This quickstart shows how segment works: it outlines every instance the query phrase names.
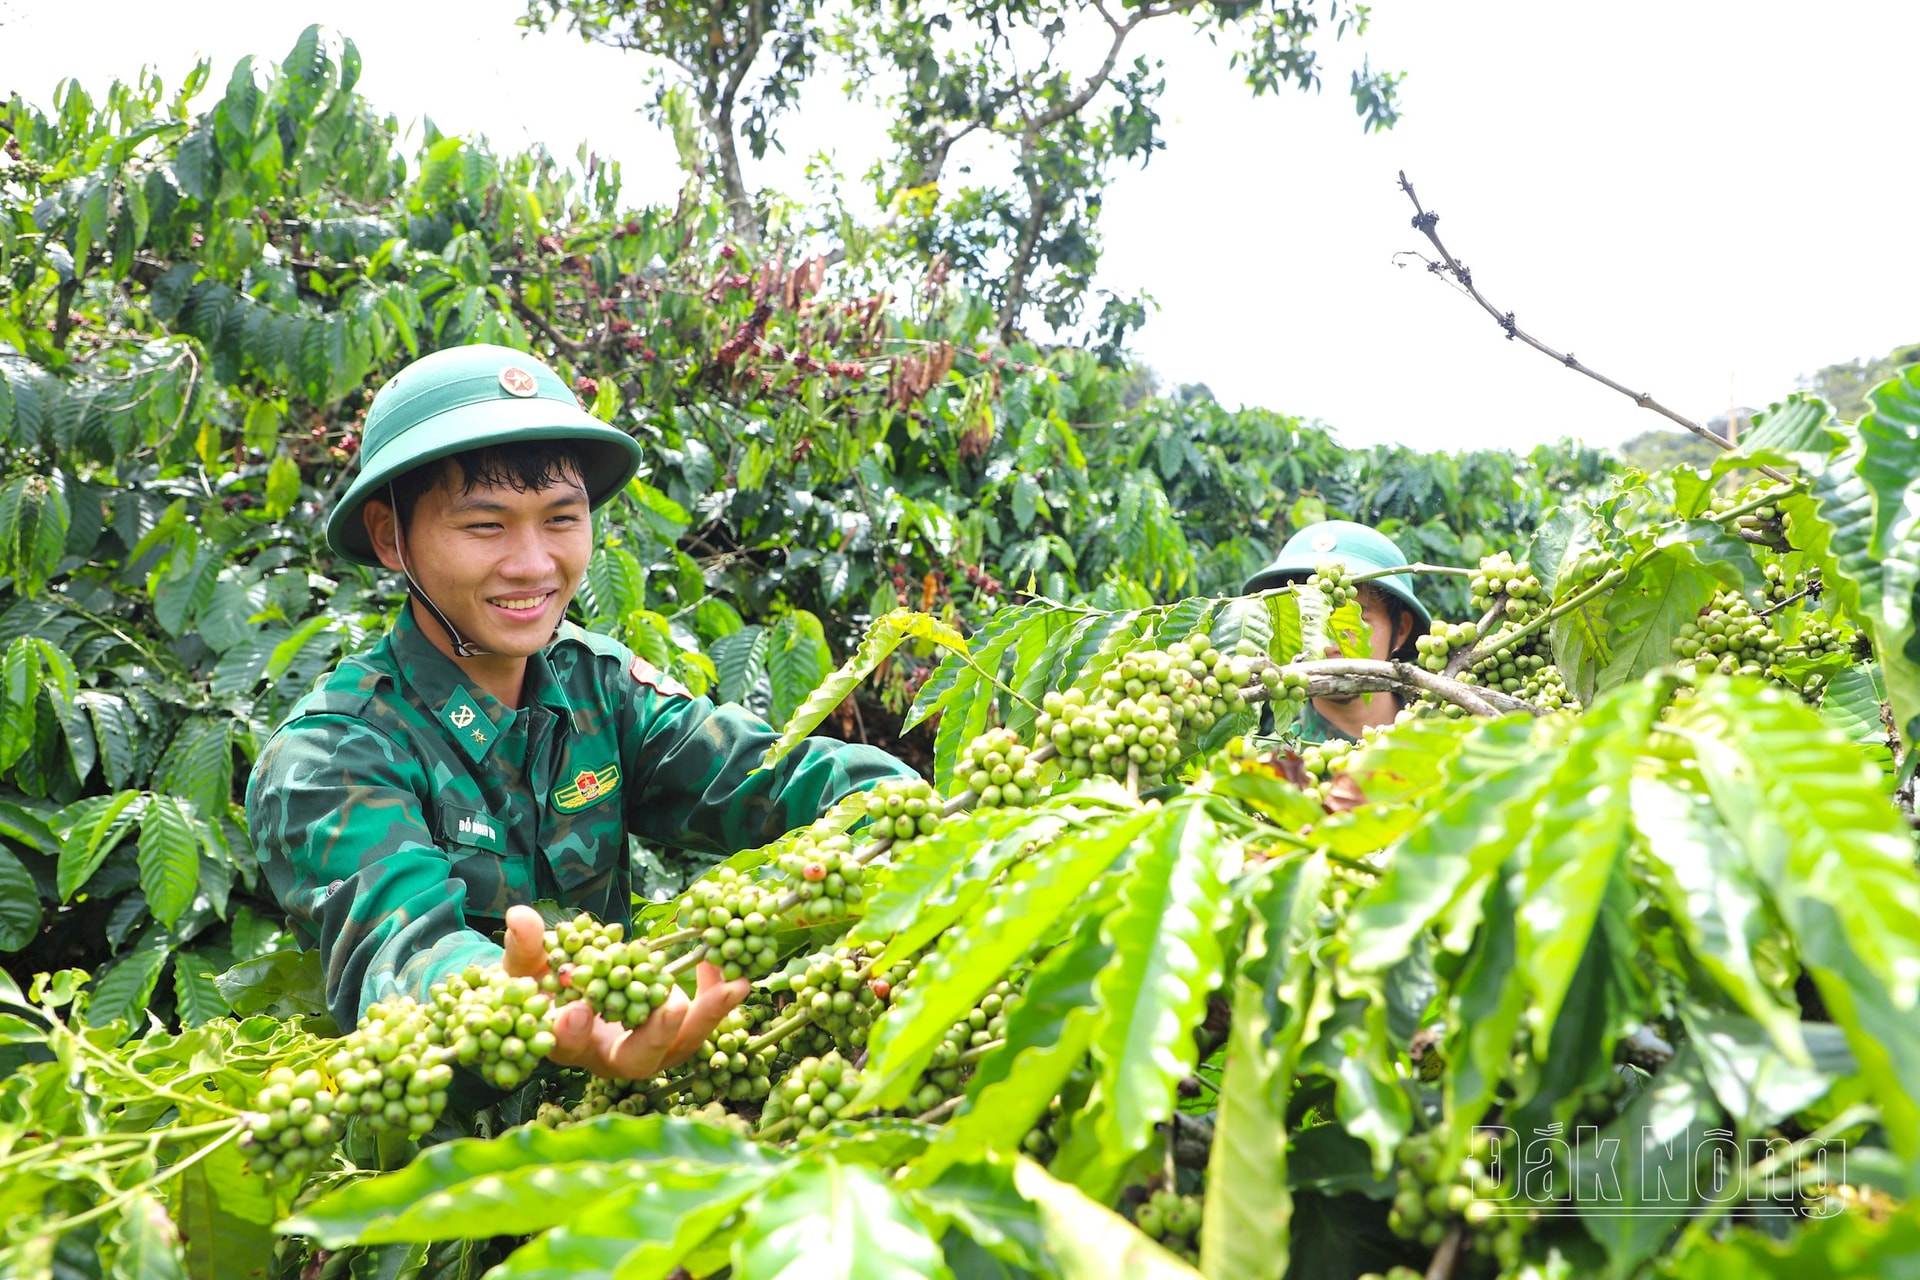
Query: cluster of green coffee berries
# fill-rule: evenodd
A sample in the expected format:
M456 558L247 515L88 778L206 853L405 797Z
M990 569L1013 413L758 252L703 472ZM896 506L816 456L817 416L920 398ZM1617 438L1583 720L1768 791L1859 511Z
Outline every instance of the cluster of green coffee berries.
M796 1063L769 1096L761 1116L762 1132L768 1131L792 1121L800 1137L812 1136L824 1129L843 1113L860 1088L860 1072L836 1051L820 1057L807 1057Z
M886 837L902 841L933 834L942 818L942 801L929 782L917 779L891 779L880 782L866 793L866 807L869 823L865 833L877 838Z
M1764 618L1756 616L1747 601L1735 591L1719 591L1697 618L1681 626L1673 642L1674 657L1700 675L1710 674L1763 676L1782 640Z
M1356 599L1357 589L1345 564L1335 561L1321 561L1306 581L1307 586L1318 590L1325 595L1330 606L1337 609Z
M778 975L768 983L772 991L790 990L794 998L789 1010L806 1010L813 1026L830 1037L833 1045L856 1053L865 1046L872 1021L885 1004L892 985L885 979L873 980L869 975L870 956L857 948L842 947L814 953L788 974Z
M291 1180L313 1168L339 1138L348 1119L358 1116L373 1132L395 1132L418 1138L431 1131L447 1103L447 1089L453 1079L453 1032L464 1024L466 1006L448 997L445 1007L425 1006L405 997L371 1005L355 1030L339 1040L325 1064L326 1072L278 1068L269 1074L238 1142L254 1170L278 1181ZM446 996L445 984L435 984L436 999Z
M1396 1150L1398 1160L1397 1189L1387 1220L1393 1233L1429 1248L1438 1247L1453 1222L1462 1222L1474 1235L1475 1249L1496 1256L1503 1270L1517 1266L1529 1220L1524 1214L1505 1212L1502 1183L1492 1175L1498 1159L1498 1143L1493 1133L1475 1132L1468 1156L1450 1168L1446 1161L1449 1129L1443 1125L1404 1139Z
M336 1118L337 1094L325 1088L320 1072L310 1069L297 1073L283 1066L271 1072L262 1091L257 1095L238 1144L253 1170L279 1183L293 1180L313 1167L337 1141L343 1117Z
M1546 711L1569 710L1578 712L1582 705L1570 691L1558 666L1551 663L1538 665L1525 677L1520 695L1527 702Z
M973 804L975 808L1017 807L1034 802L1044 782L1042 767L1031 761L1029 748L1010 730L998 727L977 737L961 752L953 776L963 781L974 796Z
M1770 604L1781 604L1801 594L1808 585L1808 575L1789 576L1781 562L1773 561L1761 566L1766 585L1763 593Z
M1282 667L1267 663L1257 667L1257 678L1269 693L1270 701L1278 702L1283 700L1297 704L1305 702L1309 698L1310 676L1290 666Z
M1184 741L1196 740L1222 716L1246 706L1244 686L1252 680L1255 662L1250 654L1227 655L1214 648L1206 634L1197 633L1162 650L1145 650L1128 656L1102 673L1092 694L1080 687L1044 695L1035 731L1054 745L1067 774L1083 778L1103 773L1123 780L1136 771L1143 786L1157 785L1182 757Z
M1792 648L1809 658L1818 658L1828 654L1841 652L1853 643L1853 634L1838 627L1826 620L1818 617L1809 617L1804 621Z
M1757 498L1785 496L1788 490L1757 481L1733 495L1716 494L1710 501L1709 512L1713 515L1722 515ZM1735 519L1734 526L1737 531L1764 535L1780 516L1778 506L1772 502L1765 502Z
M1514 562L1509 552L1503 551L1483 559L1470 581L1470 603L1475 616L1483 616L1504 596L1502 611L1508 620L1517 621L1540 611L1546 603L1543 587L1527 561Z
M1344 771L1356 747L1354 743L1343 739L1329 739L1328 741L1303 745L1300 752L1302 765L1310 777L1320 783L1327 783L1335 775Z
M540 1103L534 1121L544 1127L557 1128L587 1121L611 1112L631 1116L646 1115L663 1109L649 1093L650 1082L595 1077L588 1078L580 1098L570 1106L560 1102L548 1101Z
M1061 1134L1060 1129L1064 1115L1063 1099L1057 1095L1050 1101L1047 1111L1022 1139L1021 1150L1042 1164L1048 1163L1057 1152Z
M447 1051L455 1062L474 1069L498 1089L513 1089L523 1082L554 1047L553 1022L558 1007L557 992L542 990L542 981L531 977L509 977L499 965L484 967L475 965L431 987L430 1008Z
M770 1011L766 1005L746 1004L731 1011L713 1030L688 1062L678 1082L679 1100L698 1106L717 1101L738 1104L763 1100L770 1095L772 1067L779 1051L776 1044L753 1047L755 1027Z
M793 914L798 921L809 925L844 918L851 914L851 908L864 900L864 865L855 857L851 838L843 833L815 838L803 837L780 854L777 863L798 901Z
M682 929L698 931L700 944L706 948L705 958L721 967L724 979L730 981L743 976L758 978L774 970L777 958L776 928L783 912L781 896L771 888L755 883L733 868L720 867L691 887L683 897L677 922Z
M654 1009L667 1003L672 983L663 971L668 960L664 952L652 950L644 939L624 940L624 927L618 923L603 924L585 912L545 932L544 941L551 970L539 985L561 1007L582 1000L600 1017L634 1029L644 1025Z
M1159 1242L1162 1246L1191 1263L1198 1262L1197 1239L1204 1213L1203 1198L1197 1195L1180 1195L1170 1189L1154 1190L1135 1211L1135 1223L1142 1233Z
M1443 673L1454 651L1469 648L1479 639L1478 625L1473 622L1450 623L1436 620L1432 625L1428 634L1416 638L1415 644L1420 665L1431 672Z
M1550 657L1537 646L1524 642L1511 648L1498 651L1475 663L1470 670L1462 674L1462 682L1524 697L1528 682L1550 665Z

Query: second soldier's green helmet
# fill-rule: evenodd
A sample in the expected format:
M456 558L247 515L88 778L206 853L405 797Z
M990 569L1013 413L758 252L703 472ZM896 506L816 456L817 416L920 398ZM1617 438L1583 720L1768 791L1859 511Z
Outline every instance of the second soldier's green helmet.
M1273 588L1310 576L1321 562L1340 562L1354 576L1408 564L1396 543L1371 527L1354 522L1334 520L1316 523L1300 529L1288 540L1274 561L1249 579L1242 590L1249 593ZM1419 621L1414 634L1425 634L1431 624L1431 615L1414 592L1410 575L1395 574L1371 580L1381 589L1409 607Z
M632 437L586 413L561 377L531 355L501 345L475 344L436 351L399 370L376 394L363 427L359 474L328 516L327 541L338 554L361 564L379 564L361 514L367 498L383 495L391 481L420 466L459 452L513 442L566 441L579 450L591 506L597 508L625 486L641 466L641 448Z

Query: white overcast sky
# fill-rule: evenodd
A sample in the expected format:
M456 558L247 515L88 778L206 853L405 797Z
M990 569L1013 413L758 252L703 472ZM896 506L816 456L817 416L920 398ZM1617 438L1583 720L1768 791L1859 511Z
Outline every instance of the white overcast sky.
M1160 305L1134 347L1168 382L1206 382L1222 400L1324 419L1352 445L1394 441L1430 448L1525 447L1565 435L1611 445L1662 421L1511 342L1465 298L1391 257L1421 245L1393 176L1404 168L1485 291L1541 338L1701 419L1780 397L1802 372L1920 340L1912 58L1920 43L1920 2L1833 0L1815 6L1763 0L1614 0L1609 4L1500 0L1377 0L1365 48L1375 67L1405 70L1403 121L1389 134L1362 136L1344 87L1359 50L1331 45L1324 93L1251 99L1218 52L1167 21L1140 48L1166 61L1165 152L1117 181L1106 198L1104 287L1150 293ZM149 62L176 82L197 52L214 58L216 87L242 53L282 56L305 22L320 20L353 37L366 59L361 89L381 108L510 145L541 140L564 157L583 139L622 161L633 200L669 199L679 180L669 144L636 114L639 68L632 56L517 30L515 0L311 0L307 5L0 1L0 85L45 105L59 76L74 75L95 90ZM787 148L749 178L795 191L805 157L830 151L842 172L859 173L883 145L884 120L821 86L782 128Z

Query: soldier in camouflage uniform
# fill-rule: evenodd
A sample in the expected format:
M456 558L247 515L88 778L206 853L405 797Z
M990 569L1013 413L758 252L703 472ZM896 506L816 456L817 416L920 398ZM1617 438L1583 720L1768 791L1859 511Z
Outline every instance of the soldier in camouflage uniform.
M440 351L409 366L382 388L367 416L360 474L328 519L327 538L341 556L405 572L411 596L389 635L322 678L263 747L248 785L248 823L268 881L304 942L320 947L331 1013L349 1027L368 1003L400 993L419 998L440 977L504 955L487 933L505 927L509 971L542 971L538 898L622 922L630 917L629 832L666 847L728 853L763 843L816 818L844 794L912 771L873 748L812 738L769 770L757 767L775 733L756 715L696 697L615 641L563 621L592 549L590 512L625 486L641 460L633 439L583 413L566 385L544 365L512 349L479 345ZM555 1060L611 1075L646 1076L690 1051L746 992L703 964L693 1003L679 997L632 1034L575 1006L556 1034Z
M1242 591L1249 594L1308 579L1322 561L1339 563L1355 576L1409 564L1395 543L1372 527L1349 521L1321 521L1299 529L1285 544L1275 561L1248 579ZM1359 602L1371 635L1374 659L1412 658L1415 638L1429 632L1432 616L1414 592L1411 577L1402 572L1359 583ZM1301 705L1294 725L1278 727L1303 744L1358 739L1363 727L1391 723L1402 707L1397 694L1377 693L1372 695L1318 696ZM1263 712L1262 734L1274 732L1272 708ZM1338 647L1328 646L1327 657L1340 657Z

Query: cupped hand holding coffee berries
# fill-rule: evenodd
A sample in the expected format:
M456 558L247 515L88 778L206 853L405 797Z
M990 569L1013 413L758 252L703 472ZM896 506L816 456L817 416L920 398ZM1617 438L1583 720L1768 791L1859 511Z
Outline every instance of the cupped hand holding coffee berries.
M687 1060L730 1012L744 1001L752 985L746 978L725 982L718 966L703 962L697 966L696 994L691 1000L675 985L664 1005L654 1010L642 1026L632 1029L600 1017L583 1002L566 1005L555 1017L551 1061L609 1078L646 1079ZM504 967L509 975L542 978L549 970L542 918L532 907L514 906L507 911Z

